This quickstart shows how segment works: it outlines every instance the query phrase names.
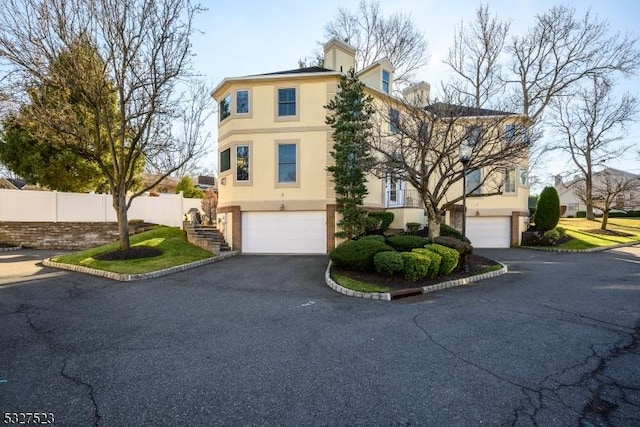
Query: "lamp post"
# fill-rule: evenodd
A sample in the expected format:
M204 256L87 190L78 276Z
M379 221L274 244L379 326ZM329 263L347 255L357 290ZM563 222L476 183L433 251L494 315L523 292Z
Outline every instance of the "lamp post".
M466 185L466 181L467 167L470 161L473 148L472 146L462 143L459 148L459 159L463 166L463 199L462 197L463 205L462 228L462 234L463 240L466 239L466 192L467 194Z

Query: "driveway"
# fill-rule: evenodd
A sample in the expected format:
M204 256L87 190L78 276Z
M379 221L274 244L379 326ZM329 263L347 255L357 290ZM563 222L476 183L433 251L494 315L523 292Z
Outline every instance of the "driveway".
M414 298L389 302L349 298L335 293L322 282L327 260L324 256L240 256L194 270L149 281L122 283L71 273L0 288L0 412L51 412L60 425L167 425L462 425L605 425L628 426L640 424L640 351L638 347L640 312L640 248L589 254L563 254L518 250L479 250L479 254L506 262L511 273L477 284Z

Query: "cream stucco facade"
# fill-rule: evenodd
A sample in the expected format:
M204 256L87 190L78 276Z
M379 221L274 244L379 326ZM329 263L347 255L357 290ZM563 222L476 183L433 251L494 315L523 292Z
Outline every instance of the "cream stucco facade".
M333 39L325 45L325 68L313 67L276 73L225 79L211 93L219 105L218 146L218 224L233 249L247 252L304 252L327 253L339 242L334 236L336 229L335 195L331 178L326 168L332 161L330 153L333 145L332 130L325 122L327 112L324 106L336 95L340 75L353 67L355 50L344 43ZM365 207L374 210L392 209L396 218L391 227L405 228L407 222L426 223L426 216L415 190L404 184L370 176ZM469 215L511 217L514 211L526 211L528 187L518 185L513 195L469 199ZM362 71L359 76L376 98L387 97L393 86L393 69L388 60L381 60ZM450 191L461 193L461 184Z

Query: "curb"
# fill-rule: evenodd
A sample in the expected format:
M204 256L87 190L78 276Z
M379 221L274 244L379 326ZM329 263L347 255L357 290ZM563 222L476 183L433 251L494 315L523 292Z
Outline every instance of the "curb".
M576 253L589 253L606 251L607 250L633 246L640 244L640 241L635 241L633 242L623 243L610 246L593 248L585 249L570 249L549 247L519 246L519 248L550 252Z
M22 246L20 245L13 247L8 247L0 248L0 252L9 252L16 251L22 249Z
M55 262L48 258L43 261L43 265L50 267L76 272L103 277L119 281L134 281L160 277L195 268L220 261L232 257L236 256L240 253L234 250L229 253L215 257L205 259L148 273L138 274L125 274L110 272L82 266Z
M330 260L328 266L325 272L325 281L328 286L337 292L348 296L369 299L384 300L389 301L401 296L405 296L417 294L424 294L434 292L441 290L470 284L479 281L500 276L508 272L508 268L505 264L498 262L502 267L501 269L494 271L464 278L448 281L433 285L423 287L403 289L398 291L397 297L394 297L394 292L384 293L373 293L354 291L343 287L336 283L330 276L331 261Z

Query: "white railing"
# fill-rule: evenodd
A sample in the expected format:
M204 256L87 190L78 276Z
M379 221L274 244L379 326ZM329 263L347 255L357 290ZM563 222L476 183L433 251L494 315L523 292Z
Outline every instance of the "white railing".
M94 194L0 189L0 222L116 222L116 213L112 205L112 196L107 194ZM181 227L185 213L194 207L200 209L201 205L201 199L182 198L182 194L164 194L159 197L140 196L133 200L131 207L128 212L129 220L140 219L150 223Z
M420 197L419 193L415 190L387 190L386 195L386 208L419 208L423 210L424 206Z

